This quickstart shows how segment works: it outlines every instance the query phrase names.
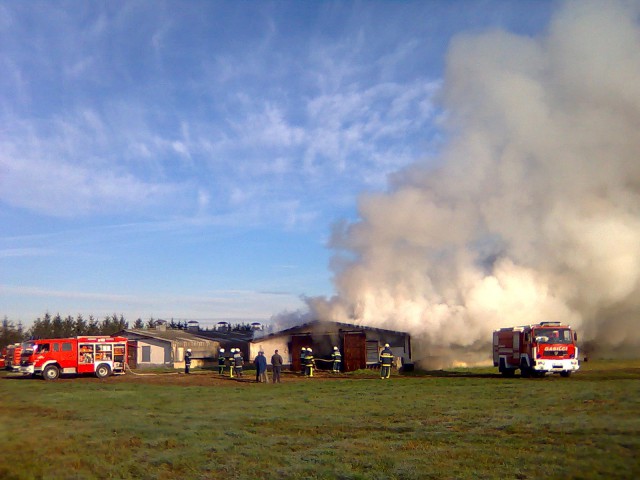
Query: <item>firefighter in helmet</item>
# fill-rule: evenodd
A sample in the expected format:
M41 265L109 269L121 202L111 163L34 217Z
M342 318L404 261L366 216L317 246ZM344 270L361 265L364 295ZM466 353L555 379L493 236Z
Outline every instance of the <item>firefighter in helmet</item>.
M192 351L189 347L186 351L184 358L185 366L185 374L189 374L190 372L191 359L192 353Z
M335 373L339 373L341 369L341 354L337 346L333 346L332 358L333 362L332 367L332 372Z
M235 372L238 377L243 377L243 359L242 354L239 348L237 348L236 347L234 356L233 356Z
M235 348L231 348L230 350L230 354L228 358L230 375L230 379L234 377L234 373L235 361L234 357L236 349Z
M314 357L313 356L312 349L307 347L306 351L305 362L305 375L309 377L313 377L313 372L315 365Z
M305 374L306 366L306 357L307 351L306 347L302 347L301 349L300 360L301 371L303 375Z
M225 362L226 360L225 355L225 351L224 347L219 349L218 368L218 372L221 376L222 375L224 374Z
M384 348L381 352L380 357L381 370L380 368L381 379L386 379L390 378L391 368L393 361L393 354L390 348L389 344L385 344Z

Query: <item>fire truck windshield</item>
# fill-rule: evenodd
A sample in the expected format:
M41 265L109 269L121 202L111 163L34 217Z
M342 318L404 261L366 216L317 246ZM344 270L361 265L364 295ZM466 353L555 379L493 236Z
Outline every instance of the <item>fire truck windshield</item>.
M22 355L24 356L31 355L34 353L36 353L37 349L38 346L30 342L29 342L21 344L23 348Z
M46 353L50 351L50 343L34 343L28 342L23 345L23 355L30 355L38 353Z
M570 329L546 328L539 328L534 331L534 337L538 343L561 344L572 344L572 335Z

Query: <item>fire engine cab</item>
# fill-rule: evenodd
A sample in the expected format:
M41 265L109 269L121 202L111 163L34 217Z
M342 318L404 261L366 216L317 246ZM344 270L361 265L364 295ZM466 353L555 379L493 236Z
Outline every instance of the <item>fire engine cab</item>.
M20 360L20 372L29 375L40 375L47 380L55 380L62 374L79 374L90 373L94 374L99 378L103 378L113 374L124 374L127 357L127 339L123 337L94 336L35 340L26 343Z
M576 333L572 331L571 327L557 322L543 322L539 324L504 328L493 331L493 363L504 376L513 376L518 368L522 377L537 376L543 376L548 373L558 373L566 378L579 369L577 339Z

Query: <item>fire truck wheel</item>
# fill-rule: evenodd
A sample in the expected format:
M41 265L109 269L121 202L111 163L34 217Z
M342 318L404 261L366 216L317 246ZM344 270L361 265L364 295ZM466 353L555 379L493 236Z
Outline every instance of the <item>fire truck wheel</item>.
M48 365L43 371L43 379L48 380L55 380L59 377L60 373L60 372L59 368L54 365Z
M111 374L111 370L109 366L110 365L102 364L96 368L96 376L99 378L103 378L107 377Z
M515 369L511 368L507 368L505 364L504 359L501 359L500 362L499 368L499 372L505 377L513 377L515 373Z
M560 372L560 374L561 376L567 378L565 377L570 377L571 373L570 371L564 371Z

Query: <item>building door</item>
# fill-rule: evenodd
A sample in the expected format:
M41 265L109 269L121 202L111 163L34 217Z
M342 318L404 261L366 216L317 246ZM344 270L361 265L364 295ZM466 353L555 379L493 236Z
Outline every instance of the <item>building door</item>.
M344 350L343 355L343 364L345 372L366 368L366 336L364 332L345 332L343 335L343 346Z
M312 340L311 335L307 334L297 335L292 336L291 349L291 354L292 362L291 369L294 371L302 371L301 358L301 349L304 347L312 347Z
M127 362L130 368L137 368L137 341L127 341Z

